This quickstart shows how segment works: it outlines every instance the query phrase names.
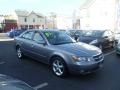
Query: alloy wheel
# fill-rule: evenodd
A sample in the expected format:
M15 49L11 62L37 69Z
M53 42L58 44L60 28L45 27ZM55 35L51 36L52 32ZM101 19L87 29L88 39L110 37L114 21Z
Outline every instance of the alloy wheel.
M17 48L17 52L18 58L22 58L22 52L20 48Z
M64 72L64 67L63 63L59 60L55 60L53 63L52 67L53 71L57 76L61 76Z

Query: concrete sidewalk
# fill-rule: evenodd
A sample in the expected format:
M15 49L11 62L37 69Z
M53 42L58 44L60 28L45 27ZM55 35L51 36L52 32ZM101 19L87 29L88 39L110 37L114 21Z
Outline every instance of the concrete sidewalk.
M0 33L0 39L12 39L9 37L7 37L9 36L5 33Z
M14 38L10 38L6 33L0 33L0 41L10 41L14 40Z

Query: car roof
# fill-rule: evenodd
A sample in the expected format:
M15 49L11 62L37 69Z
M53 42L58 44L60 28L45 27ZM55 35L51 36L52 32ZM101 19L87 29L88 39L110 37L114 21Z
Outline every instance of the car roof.
M26 31L33 31L46 32L46 31L53 32L61 32L60 29L29 29Z

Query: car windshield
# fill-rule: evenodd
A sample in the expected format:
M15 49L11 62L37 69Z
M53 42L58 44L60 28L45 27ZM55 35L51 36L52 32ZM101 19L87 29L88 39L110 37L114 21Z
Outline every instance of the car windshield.
M96 31L87 31L85 34L84 32L84 36L93 37L101 37L103 33L102 31L98 31L94 30Z
M76 41L74 40L70 37L70 36L63 32L57 31L45 31L43 32L50 44L55 45L66 44L70 43L74 43Z

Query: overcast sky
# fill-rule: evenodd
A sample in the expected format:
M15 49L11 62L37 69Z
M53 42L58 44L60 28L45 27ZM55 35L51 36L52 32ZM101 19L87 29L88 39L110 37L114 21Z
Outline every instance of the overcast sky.
M12 11L18 9L20 9L25 10L38 12L44 14L48 14L50 12L56 12L57 14L66 15L66 16L69 15L69 16L72 15L74 9L77 8L78 8L88 0L0 0L0 14L8 14Z

